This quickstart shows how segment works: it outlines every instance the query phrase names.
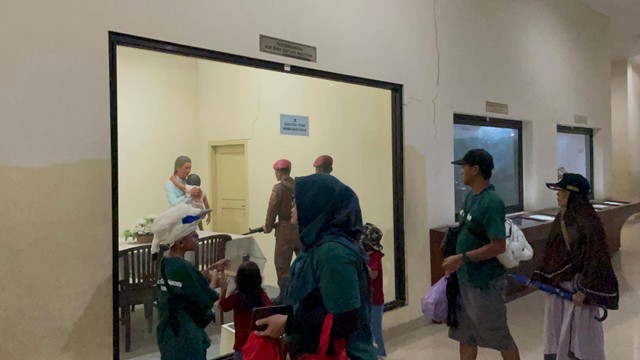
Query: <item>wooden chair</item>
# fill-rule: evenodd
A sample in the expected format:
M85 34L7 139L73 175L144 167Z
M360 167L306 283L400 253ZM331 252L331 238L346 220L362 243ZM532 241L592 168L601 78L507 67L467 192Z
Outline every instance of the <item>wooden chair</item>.
M122 271L119 282L119 305L121 312L121 321L125 328L125 352L129 352L131 347L131 312L134 306L140 304L144 305L144 314L147 321L147 329L148 333L152 333L153 319L153 308L158 296L157 285L157 277L160 261L160 257L153 262L151 258L151 246L147 245L123 250L118 253L118 258Z
M195 265L198 271L203 271L218 261L225 258L226 246L227 242L232 240L231 236L226 234L216 234L216 235L205 237L199 240L199 245L195 252ZM219 312L220 325L224 324L224 319L222 309Z

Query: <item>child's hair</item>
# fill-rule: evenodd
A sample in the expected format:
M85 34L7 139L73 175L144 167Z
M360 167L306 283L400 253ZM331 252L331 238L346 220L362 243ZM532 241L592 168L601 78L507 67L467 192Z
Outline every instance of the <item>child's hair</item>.
M237 307L242 312L249 312L254 308L263 306L261 294L262 290L262 279L258 265L254 262L250 261L246 261L240 265L237 272L236 279L238 298Z
M201 181L200 177L196 174L191 174L187 176L186 181L187 184L193 186L199 186L201 185Z

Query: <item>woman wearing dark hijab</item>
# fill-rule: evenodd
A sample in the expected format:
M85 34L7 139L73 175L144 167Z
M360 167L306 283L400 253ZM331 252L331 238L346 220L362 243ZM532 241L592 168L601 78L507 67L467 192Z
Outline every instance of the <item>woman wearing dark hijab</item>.
M298 221L302 251L291 266L290 280L285 302L294 306L294 314L290 316L276 315L256 321L258 325L268 325L267 329L256 334L263 336L279 337L286 333L289 343L291 357L295 360L302 354L317 353L322 324L326 315L331 312L334 316L331 334L330 352L335 351L334 340L346 339L347 356L353 360L376 360L377 356L371 340L370 317L370 281L367 268L367 255L358 245L357 240L362 230L362 218L358 198L352 189L328 174L316 174L296 179L294 216Z
M571 302L552 295L547 295L544 325L544 360L585 359L605 360L603 327L601 323L593 318L599 314L596 305L604 306L609 309L618 309L618 283L611 262L602 222L587 198L590 188L588 180L579 174L564 173L560 182L546 184L551 190L557 190L557 201L561 210L553 222L547 242L542 266L534 273L532 278L575 293Z

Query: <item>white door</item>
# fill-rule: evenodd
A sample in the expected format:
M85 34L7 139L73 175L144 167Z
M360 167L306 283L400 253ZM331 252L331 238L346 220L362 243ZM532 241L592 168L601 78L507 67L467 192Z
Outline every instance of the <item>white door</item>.
M215 194L216 204L216 210L214 216L214 231L227 233L240 234L248 231L247 212L246 208L248 191L247 174L244 144L235 144L231 145L219 145L213 146L214 156L214 163L212 167L214 170L215 182L211 193Z

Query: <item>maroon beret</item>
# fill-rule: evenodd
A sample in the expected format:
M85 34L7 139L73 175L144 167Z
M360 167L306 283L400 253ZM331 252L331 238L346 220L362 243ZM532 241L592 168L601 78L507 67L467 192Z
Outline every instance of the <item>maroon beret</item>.
M324 165L332 166L333 162L333 160L331 156L327 155L322 155L318 157L317 157L313 164L314 167L318 167Z

